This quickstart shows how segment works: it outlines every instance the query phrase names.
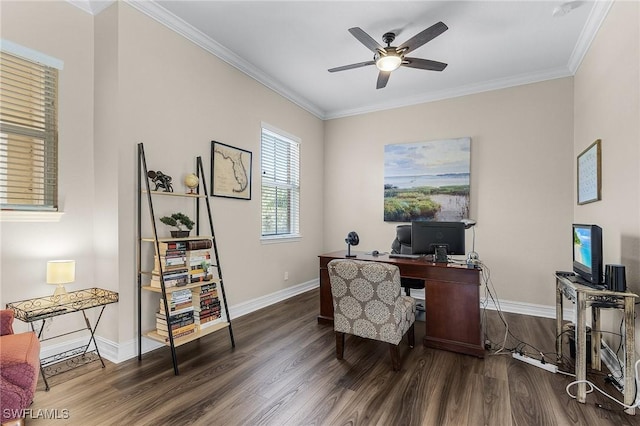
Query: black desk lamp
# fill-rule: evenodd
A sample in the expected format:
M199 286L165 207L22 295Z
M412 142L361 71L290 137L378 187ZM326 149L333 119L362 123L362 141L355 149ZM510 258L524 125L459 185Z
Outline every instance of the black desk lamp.
M467 254L467 258L466 262L468 267L473 267L481 263L477 252L475 252L475 226L477 222L471 219L464 219L460 222L463 222L466 230L472 228L473 235L472 246L472 251Z
M348 246L348 251L345 257L350 258L357 257L355 254L351 255L350 249L352 245L355 246L359 244L359 238L358 234L354 231L350 231L345 240Z

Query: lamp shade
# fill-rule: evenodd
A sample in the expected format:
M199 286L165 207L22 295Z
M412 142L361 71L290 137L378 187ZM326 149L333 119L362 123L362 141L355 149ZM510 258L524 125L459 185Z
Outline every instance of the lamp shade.
M75 260L56 260L47 262L47 274L46 279L48 284L56 284L54 285L70 283L75 281Z

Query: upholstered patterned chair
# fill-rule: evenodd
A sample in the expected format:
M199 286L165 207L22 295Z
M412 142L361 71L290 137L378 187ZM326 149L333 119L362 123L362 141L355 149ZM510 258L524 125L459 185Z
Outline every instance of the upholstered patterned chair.
M31 403L33 399L39 374L40 362L39 358L40 344L36 335L32 332L14 334L12 326L14 315L12 310L0 310L0 413L2 424L23 424L24 411Z
M408 334L409 346L413 347L415 342L414 327L416 311L415 299L401 295L399 270L397 266L384 263L344 259L334 259L328 265L334 309L334 327L336 335L336 359L343 359L345 334L349 334L389 343L393 370L400 370L399 344L405 334Z

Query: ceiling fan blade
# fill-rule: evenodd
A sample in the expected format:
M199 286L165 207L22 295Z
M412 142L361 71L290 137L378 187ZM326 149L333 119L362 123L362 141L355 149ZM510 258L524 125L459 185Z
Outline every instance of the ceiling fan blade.
M388 81L391 73L390 71L380 71L378 77L376 87L376 89L380 89L386 87Z
M383 47L378 44L375 40L359 27L355 27L348 30L352 35L364 45L368 48L375 53L380 52L385 52Z
M396 49L400 52L404 50L403 54L414 50L428 42L441 34L449 28L443 22L439 22L435 24L419 33L405 42Z
M370 65L374 65L376 63L373 61L367 61L365 62L357 63L338 67L332 68L327 71L331 72L335 72L347 70L366 66Z
M441 71L445 69L448 64L436 61L418 58L404 57L404 62L403 60L402 66L420 69L435 71Z

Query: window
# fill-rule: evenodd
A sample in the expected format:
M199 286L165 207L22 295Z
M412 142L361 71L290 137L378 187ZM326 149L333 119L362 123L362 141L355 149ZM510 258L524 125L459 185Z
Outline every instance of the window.
M299 238L299 202L300 198L299 177L299 142L296 138L284 136L281 132L270 128L266 128L263 124L261 140L261 175L262 183L261 187L262 233L263 239Z
M3 50L0 55L0 207L5 210L57 211L58 203L57 107L58 87L58 68L8 53L4 48L10 44L3 41Z

